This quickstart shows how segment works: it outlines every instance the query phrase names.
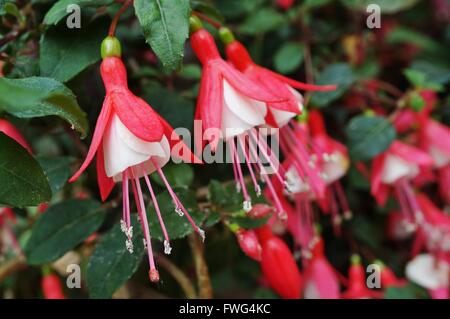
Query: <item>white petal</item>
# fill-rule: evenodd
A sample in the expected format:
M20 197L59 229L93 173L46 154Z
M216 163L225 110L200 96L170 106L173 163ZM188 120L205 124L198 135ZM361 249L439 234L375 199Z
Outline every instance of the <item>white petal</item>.
M279 110L274 108L270 108L272 114L278 126L281 127L287 124L289 121L291 119L297 115L296 113Z
M247 123L242 120L226 107L224 107L222 113L222 133L225 140L235 136L239 135L252 128L254 126Z
M450 164L450 154L446 153L442 151L436 147L432 145L429 148L429 152L430 156L434 159L435 165L435 167L440 168Z
M391 184L403 177L407 177L412 178L416 176L419 172L419 169L417 165L408 162L395 155L387 155L384 166L382 176L382 182L386 184Z
M223 84L224 109L227 108L239 118L243 121L253 126L262 125L265 121L264 119L267 112L266 106L264 102L257 101L247 97L243 95L238 92L224 79Z
M408 279L413 282L425 288L430 289L436 289L440 287L448 285L448 276L449 268L448 264L442 262L438 262L432 255L426 254L422 254L417 256L407 264L405 272Z
M122 177L121 175L124 170L130 167L140 166L136 172L139 176L145 173L149 174L155 170L152 164L149 160L153 157L158 162L161 167L165 165L170 158L170 146L165 136L158 142L147 142L137 137L127 129L116 115L112 119L109 127L105 134L103 141L104 158L106 175L109 177L113 177L115 181L120 181Z
M345 175L349 167L349 161L346 156L339 152L334 152L330 157L329 161L325 162L322 169L326 176L324 179L327 184L330 184L338 180Z

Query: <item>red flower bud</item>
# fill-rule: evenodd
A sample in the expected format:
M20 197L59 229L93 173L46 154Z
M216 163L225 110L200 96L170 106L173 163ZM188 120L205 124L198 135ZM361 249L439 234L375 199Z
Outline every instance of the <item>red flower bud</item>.
M53 274L47 274L49 275L44 275L44 276L41 281L41 286L43 294L45 299L64 299L66 298L64 293L62 289L62 285L60 279L57 275Z
M261 265L262 271L269 284L282 298L291 299L295 299L300 298L303 284L302 277L295 260L287 245L279 238L275 236L267 236L267 227L263 231L259 230L258 236L262 244L262 248ZM261 240L262 237L265 240Z
M385 289L389 287L400 287L404 286L407 282L406 280L399 279L390 268L382 264L381 269L381 286L384 290Z
M251 218L255 218L255 219L259 218L263 218L270 215L275 211L273 207L269 205L265 204L255 204L247 215L248 216Z
M287 10L291 8L294 3L294 0L277 0L276 2L279 8L280 7L282 9Z
M352 258L351 265L349 269L349 274L348 287L346 291L342 293L342 299L367 299L375 297L376 293L367 288L366 284L365 271L359 256L355 255Z
M257 237L255 231L251 230L246 230L240 229L236 234L237 239L240 246L243 252L249 257L257 261L261 261L261 257L262 249Z

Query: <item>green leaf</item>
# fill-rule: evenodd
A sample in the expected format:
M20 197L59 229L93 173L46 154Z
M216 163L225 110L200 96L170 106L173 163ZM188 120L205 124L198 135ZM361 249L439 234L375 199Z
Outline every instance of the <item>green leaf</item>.
M224 22L224 18L219 10L217 9L211 4L206 1L198 0L190 0L190 3L193 10L200 12L207 15L209 17L216 21L220 22Z
M340 1L350 8L361 11L366 12L367 8L370 4L375 4L379 6L382 14L391 14L408 9L415 5L419 0L342 0Z
M195 231L194 230L186 217L187 216L179 216L175 211L175 207L169 193L166 191L156 196L158 203L165 226L169 235L170 239L175 239L182 238ZM190 215L199 227L206 216L204 213L200 212L195 199L195 192L183 188L173 189L182 203ZM152 237L162 241L164 239L160 224L153 206L149 204L147 213L151 235Z
M184 54L184 45L189 33L189 20L190 6L188 0L135 0L134 5L137 17L142 27L146 41L151 47L162 63L168 70L173 70L179 67L182 61Z
M244 34L254 35L264 33L275 30L286 24L286 20L283 15L279 13L273 9L269 8L263 8L252 14L250 14L240 26L239 31Z
M315 92L312 96L311 103L315 106L319 107L323 107L327 106L332 102L336 100L342 96L356 80L356 76L349 65L344 63L338 63L330 65L323 70L317 77L316 84L321 85L325 85L332 84L337 85L337 89L333 91L325 92Z
M143 237L140 225L137 220L136 215L132 215L133 238L134 250L132 254L126 249L125 242L126 238L120 227L119 223L114 226L109 232L103 235L94 252L90 258L87 267L86 279L90 297L95 298L110 298L116 290L122 286L136 271L144 255Z
M450 69L446 66L441 65L436 63L431 63L427 61L420 61L420 60L413 63L411 67L414 70L416 70L426 75L427 81L444 85L450 81Z
M82 11L85 8L95 8L112 4L115 0L58 0L47 13L44 18L44 24L50 25L52 24L56 24L62 19L70 13L66 12L69 5L78 5Z
M20 118L29 118L53 115L59 116L71 124L73 128L80 132L83 138L87 135L88 123L85 113L80 108L72 91L62 84L54 79L43 77L28 77L30 78L16 79L0 78L0 109Z
M71 175L70 167L74 160L72 157L53 157L55 158L47 157L36 157L37 160L43 169L49 180L52 192L54 194L60 190L64 186L68 179Z
M171 186L176 187L187 187L191 185L193 181L194 177L194 173L192 167L185 163L176 164L170 163L164 167L164 174ZM151 178L161 186L165 186L165 185L161 178L156 174L151 174Z
M188 64L184 66L179 73L180 76L185 79L190 80L200 80L201 76L201 67L196 64Z
M303 61L304 57L303 50L304 46L302 44L294 42L285 42L275 54L274 59L274 63L275 69L281 73L286 74L290 73L298 68Z
M17 207L31 206L35 206L43 202L49 201L52 195L48 180L42 169L33 157L20 145L4 134L0 132L0 204Z
M353 118L346 127L346 133L348 140L348 145L351 158L355 160L368 160L385 151L391 144L396 137L396 132L394 128L388 120L382 117L376 116L370 116L360 115Z
M408 283L406 286L402 287L388 287L385 292L384 297L386 299L429 299L429 295L425 289L412 283Z
M259 218L256 219L245 216L234 216L229 219L230 224L231 223L236 224L245 229L252 229L260 227L267 223L269 217Z
M264 0L216 0L215 3L220 12L227 18L235 18L244 15L244 14L253 12L259 7L260 7Z
M68 251L80 244L101 226L106 216L105 212L97 201L91 200L85 200L73 199L62 202L50 207L41 215L33 226L31 238L29 239L25 248L25 253L27 258L27 262L31 264L41 264L53 261L62 256Z
M403 72L404 74L408 80L414 87L419 88L423 87L425 83L426 79L426 75L424 73L417 70L411 69L407 69Z
M229 209L233 210L242 208L242 197L236 190L235 185L226 186L222 185L219 181L211 180L209 184L208 191L208 197L211 202L212 203L217 206L225 209Z
M108 30L108 26L103 19L101 20L96 20L92 23L79 29L69 29L64 25L51 29L44 34L41 39L40 56L40 70L42 76L50 77L62 82L65 82L71 79L86 68L96 62L100 59L100 45Z
M396 27L395 29L388 33L386 41L391 45L400 43L411 44L417 45L424 50L429 51L438 51L441 47L438 42L427 36L421 33L409 28L403 27Z

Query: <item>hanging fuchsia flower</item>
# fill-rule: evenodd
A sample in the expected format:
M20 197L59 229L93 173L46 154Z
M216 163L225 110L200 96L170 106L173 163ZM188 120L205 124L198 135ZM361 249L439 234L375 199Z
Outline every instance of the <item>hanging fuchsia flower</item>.
M257 236L254 230L247 230L241 229L236 232L236 236L238 240L239 245L244 253L249 257L257 261L261 261L261 257L262 249Z
M380 277L381 284L381 288L384 289L391 287L402 287L406 285L407 281L403 279L398 278L395 274L389 267L379 260L376 260L374 263L380 266L381 270Z
M0 132L2 132L6 135L13 139L23 147L30 153L32 153L32 150L28 143L16 127L6 120L2 119L0 119Z
M195 17L191 17L191 35L190 42L195 53L203 66L201 84L196 110L195 119L201 121L204 135L214 152L221 137L229 147L238 191L242 190L244 200L243 207L246 212L251 211L251 200L244 179L240 163L245 162L250 173L257 196L262 192L256 178L256 172L261 173L261 178L266 182L270 182L266 174L267 170L262 164L268 163L272 171L282 179L278 171L278 159L272 151L266 141L266 137L258 133L256 128L266 124L267 105L273 103L285 103L287 98L268 91L264 87L248 78L222 59L211 34L203 28L201 22Z
M340 295L344 299L367 299L378 298L382 296L378 293L369 289L366 284L365 270L358 255L353 255L351 259L351 263L348 274L349 277L348 282L348 288Z
M102 44L102 56L101 73L106 91L106 95L95 129L89 151L83 164L69 181L74 182L81 175L96 156L98 183L102 199L106 199L116 183L122 183L123 201L123 216L121 222L122 230L126 235L126 245L129 251L133 252L132 234L133 230L131 225L129 192L130 186L134 197L143 231L150 264L149 276L151 281L156 283L159 279L159 275L156 269L152 251L151 240L143 194L141 187L141 178L143 178L148 188L165 239L164 243L165 253L169 254L171 250L169 237L148 175L156 171L164 183L173 201L176 213L187 218L196 232L204 239L204 232L195 223L169 184L161 168L170 160L171 155L189 162L194 160L190 151L180 140L168 123L162 118L143 100L137 97L128 89L126 69L120 58L120 43L115 37L107 37ZM180 152L175 152L175 146L179 147Z
M371 188L371 193L376 199L379 205L384 205L390 192L391 187L394 189L396 198L400 205L401 211L408 223L409 229L414 231L417 219L420 214L420 209L417 203L414 192L411 186L410 181L418 175L423 168L431 167L434 163L433 159L426 153L412 146L408 145L396 140L391 145L388 150L375 158L372 165Z
M406 276L409 280L427 289L434 300L435 299L449 299L449 282L450 267L447 262L440 260L429 254L422 254L417 256L408 263L405 270Z
M450 217L444 212L439 209L427 196L422 193L418 193L416 196L421 211L419 227L414 244L414 249L413 254L415 255L425 248L428 251L446 260L450 263Z
M301 113L303 108L303 97L293 88L304 90L324 91L335 90L336 86L332 85L324 86L320 86L308 84L293 80L270 70L260 66L254 63L245 47L240 42L236 40L231 32L228 28L222 27L219 31L223 42L226 46L226 52L228 60L240 71L244 73L247 77L268 91L277 96L283 97L286 101L281 103L268 103L266 120L271 127L281 127L287 124L291 118Z
M327 134L323 117L321 113L316 110L311 110L308 115L308 120L311 136L311 147L313 148L315 156L315 165L319 165L321 172L321 176L327 185L326 191L324 199L319 198L319 203L324 212L331 213L333 219L333 223L338 227L342 221L341 212L345 219L351 218L351 212L344 192L339 180L347 173L350 163L347 149L344 145L333 139Z
M297 299L301 297L303 279L293 256L286 244L279 238L273 234L268 226L265 226L256 230L262 247L261 265L262 271L270 286L282 297L288 299Z
M327 259L324 253L324 240L320 237L317 238L312 249L312 255L311 259L304 259L304 299L340 299L340 292L339 281L336 271Z

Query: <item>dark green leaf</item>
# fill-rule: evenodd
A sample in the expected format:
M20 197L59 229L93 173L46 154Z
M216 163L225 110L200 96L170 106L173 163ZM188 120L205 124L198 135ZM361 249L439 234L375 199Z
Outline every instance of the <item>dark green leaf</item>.
M386 290L384 295L385 299L429 299L429 296L426 290L412 283L408 283L406 286L402 287L388 287Z
M4 134L0 132L0 204L17 207L34 206L50 200L51 196L51 190L47 178L42 169L33 157L20 145Z
M55 3L52 7L47 13L44 18L44 24L50 25L51 24L56 24L63 18L68 15L67 9L69 5L78 5L82 11L83 8L95 8L108 5L114 2L114 0L60 0Z
M253 14L249 15L244 22L240 25L239 29L240 33L252 35L264 33L278 29L286 23L286 19L279 13L273 9L267 8L259 10Z
M333 91L325 92L315 92L312 96L311 103L316 106L321 107L327 106L332 102L336 100L344 94L351 85L355 82L356 78L351 68L348 64L342 63L332 64L327 67L318 75L317 79L316 84L321 85L328 85L332 84L337 85L337 89Z
M267 223L269 217L255 219L245 216L234 216L229 219L230 224L231 223L236 224L245 229L251 229L260 227Z
M361 11L366 12L367 8L370 4L375 4L379 6L382 14L389 14L394 13L408 9L415 5L419 0L376 0L378 1L370 0L341 0L342 3L353 9Z
M173 70L179 67L182 61L184 54L184 45L189 33L189 17L190 9L189 0L135 0L134 3L136 14L143 29L144 36L149 44L164 66L169 70Z
M374 157L384 151L387 150L396 136L395 128L391 124L390 122L383 117L377 116L370 116L360 115L353 118L347 126L345 131L347 135L350 155L354 160L368 160Z
M64 186L71 174L70 166L73 162L73 157L57 157L53 158L47 157L36 157L37 160L43 169L49 180L53 195L60 190Z
M132 215L133 238L134 250L132 254L126 249L125 243L126 237L120 228L120 224L116 224L109 232L103 235L94 252L88 261L86 278L89 294L93 298L110 298L116 290L122 286L134 273L137 269L144 255L143 237L140 225L137 220L136 215Z
M192 168L189 164L182 163L178 164L169 164L164 167L164 174L172 187L186 187L190 186L193 181L194 177L194 173ZM152 180L153 180L162 186L166 186L165 185L161 178L156 174L151 174Z
M102 224L106 216L105 212L97 201L91 200L85 200L74 199L59 203L49 208L41 215L33 226L32 230L32 234L25 248L25 253L27 257L27 262L31 264L41 264L53 261L60 257L81 243L99 228Z
M80 132L83 137L87 135L88 125L85 113L80 108L72 91L59 82L51 78L39 77L29 77L31 78L15 79L0 78L0 109L12 114L20 118L26 118L39 117L53 115L59 116L71 124L73 128Z
M368 160L386 150L391 144L396 137L396 133L395 129L388 120L382 117L361 115L352 119L346 127L346 133L348 140L348 144L350 155L354 160Z
M51 29L41 37L40 58L40 65L41 75L57 79L58 81L65 82L71 79L86 68L96 62L100 59L100 45L107 32L108 26L104 20L97 20L79 29L68 29L64 24L60 27Z
M175 207L169 193L166 191L156 196L158 203L165 226L169 235L170 239L174 239L183 238L194 231L186 216L179 216L175 211ZM199 211L195 198L195 192L182 188L175 189L176 194L190 215L195 221L198 227L205 218L205 214ZM155 211L152 205L148 205L148 217L150 229L152 237L162 241L164 239L159 222Z
M303 45L299 43L293 42L285 42L276 53L274 59L274 63L275 69L281 73L286 74L290 73L298 68L302 62L304 57L303 50Z

